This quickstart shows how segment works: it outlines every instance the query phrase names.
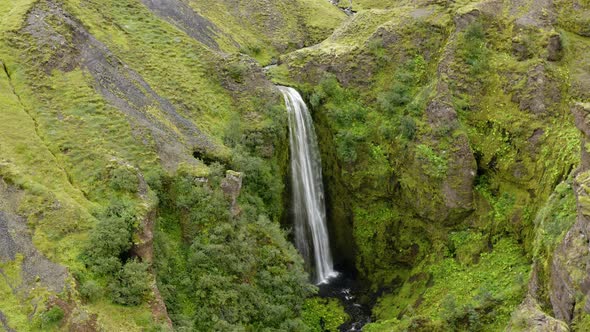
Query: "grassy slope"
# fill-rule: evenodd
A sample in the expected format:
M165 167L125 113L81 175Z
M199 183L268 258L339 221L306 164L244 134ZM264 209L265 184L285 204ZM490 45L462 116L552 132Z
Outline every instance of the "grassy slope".
M302 0L283 2L252 1L247 3L228 0L205 1L199 0L193 0L188 3L202 15L210 20L230 38L220 36L219 39L223 49L228 52L242 52L250 55L265 65L276 59L280 53L317 43L326 38L345 18L345 14L338 10L327 1Z
M136 168L147 177L162 172L156 144L147 132L128 118L95 90L95 82L90 73L79 67L65 71L51 67L50 61L55 59L57 49L48 48L21 31L27 13L35 2L23 0L8 2L0 8L0 59L10 76L0 69L0 97L3 107L0 135L0 176L25 192L16 212L26 217L33 228L33 241L43 254L78 274L87 274L78 257L83 249L87 233L96 221L93 215L116 194L110 184L109 170L125 164ZM182 116L191 120L217 147L214 153L221 158L229 158L231 149L222 144L232 119L241 118L242 131L254 133L274 130L275 123L265 115L259 115L261 99L269 99L268 85L253 81L250 65L240 64L240 60L224 57L211 51L170 24L154 15L138 1L84 2L64 1L63 9L73 16L116 57L142 77L158 95L170 101ZM234 33L236 40L245 44L260 44L273 55L278 51L270 43L283 44L291 38L284 37L285 31L294 30L303 41L303 30L318 39L344 16L334 7L303 1L297 4L303 13L314 12L304 24L291 16L295 8L279 8L289 21L276 36L261 36L255 24L238 29L237 23L218 18L221 28ZM99 324L106 330L143 330L153 325L153 318L148 305L128 308L114 305L105 299L86 304L79 301L76 290L61 295L74 302L81 310L97 314ZM0 305L10 325L20 330L29 330L40 318L44 301L52 294L44 293L29 297L8 292L6 278L0 282L3 295ZM166 120L166 115L156 104L143 110L148 117L164 123L169 131L178 133L179 129ZM192 159L191 146L187 146L186 155L174 155L173 163L186 162L191 164L197 174L207 175L207 168ZM133 195L127 198L139 206L140 216L153 207L153 202ZM12 283L18 283L19 266L17 262L2 266ZM51 26L71 44L71 31L60 22L48 21ZM26 315L32 312L32 302L42 300L33 321L27 320ZM191 4L205 13L210 7L195 1ZM53 4L40 1L39 9L52 8ZM230 71L237 67L237 88ZM225 51L236 52L237 48L231 44ZM271 101L280 105L276 94Z

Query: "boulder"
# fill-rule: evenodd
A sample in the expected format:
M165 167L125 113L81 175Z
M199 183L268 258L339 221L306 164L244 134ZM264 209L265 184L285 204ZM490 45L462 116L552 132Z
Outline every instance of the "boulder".
M230 170L226 171L226 176L223 180L221 184L221 188L223 191L225 196L230 203L230 207L232 216L236 217L241 211L237 203L237 199L240 193L242 185L242 173L237 172Z

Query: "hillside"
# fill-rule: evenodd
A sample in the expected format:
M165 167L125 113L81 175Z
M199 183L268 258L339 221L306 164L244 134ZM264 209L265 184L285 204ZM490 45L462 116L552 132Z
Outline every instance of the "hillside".
M334 331L349 318L336 299L324 299L309 279L310 269L293 245L288 120L284 102L274 83L300 90L311 111L320 148L330 240L336 268L354 276L363 306L371 307L371 322L362 331L587 331L590 327L587 305L590 225L590 162L586 144L590 137L590 2L586 0L429 0L411 1L359 0L334 2L325 0L248 1L226 0L4 0L0 10L0 223L0 324L6 331Z

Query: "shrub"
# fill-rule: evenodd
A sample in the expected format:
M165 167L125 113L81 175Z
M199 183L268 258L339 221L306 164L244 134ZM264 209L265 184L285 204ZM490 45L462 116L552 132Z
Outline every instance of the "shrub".
M126 191L134 193L138 191L139 181L137 174L135 170L129 167L118 167L111 170L111 180L110 184L113 189L119 191Z
M231 79L238 83L242 83L246 74L248 70L248 69L247 65L240 62L236 62L238 63L232 63L228 66L227 71L228 74Z
M401 119L400 128L400 132L402 136L403 137L408 140L413 140L415 136L416 130L416 124L414 119L410 116L405 116Z
M149 283L149 275L147 271L147 264L138 261L134 259L127 262L119 272L116 278L109 285L110 294L113 302L124 305L132 306L141 304L146 296L150 288Z
M228 123L224 131L224 135L223 140L226 145L230 147L234 147L240 143L242 138L242 131L241 122L239 114L234 114Z
M55 327L60 325L63 319L65 314L63 310L58 306L53 306L48 310L41 314L41 318L40 325L43 330L48 330Z
M472 74L477 75L485 71L488 67L489 52L485 44L485 33L483 25L479 22L475 22L468 26L459 41L458 53L470 67Z
M285 240L285 236L278 226L263 216L253 221L251 213L246 213L237 224L218 222L206 231L198 233L189 251L187 266L189 273L187 283L191 301L197 309L194 313L194 330L205 331L220 329L229 330L240 330L247 326L256 331L271 327L283 331L300 331L301 323L297 318L305 297L311 294L315 288L307 283L307 275L303 271L301 258L292 246Z
M336 150L339 158L345 162L352 163L356 161L358 157L357 149L359 145L363 143L366 137L366 128L362 127L358 127L356 128L352 128L349 130L339 130L336 136Z
M102 294L102 288L98 283L93 280L88 280L81 285L79 291L81 296L86 300L90 302L93 302L100 298Z
M135 217L133 209L128 204L123 202L112 203L102 215L98 224L91 230L89 240L83 257L85 262L93 272L99 275L113 275L120 269L122 264L119 257L132 247L132 232L134 227Z
M245 54L255 57L261 54L262 50L262 48L258 45L248 45L248 46L240 48L239 52L243 54Z
M305 301L302 313L302 319L311 332L322 332L326 331L331 332L338 332L338 327L347 321L348 316L344 311L344 309L337 299L333 299L312 298Z
M380 68L384 67L391 59L386 50L384 46L382 38L377 38L372 40L368 44L368 50L375 58L377 66Z
M213 190L207 186L195 185L192 176L181 176L174 181L172 189L174 195L174 199L171 203L175 209L183 211L185 221L183 225L182 236L191 242L199 231L213 224L229 220L229 206L222 193L217 190ZM215 172L220 172L219 164L215 164L211 171ZM219 179L214 178L212 182L219 182Z
M411 100L411 92L409 87L403 83L399 82L395 82L391 88L386 92L381 94L378 99L379 104L382 110L388 113L393 114L398 108L407 105Z

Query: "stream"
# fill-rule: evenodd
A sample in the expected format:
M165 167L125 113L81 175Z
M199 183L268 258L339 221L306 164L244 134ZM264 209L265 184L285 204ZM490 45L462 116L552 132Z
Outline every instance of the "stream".
M365 294L360 284L353 276L346 273L340 273L338 277L331 279L329 284L319 285L319 296L326 298L335 298L339 299L344 308L346 313L350 316L350 320L339 327L340 332L361 331L363 326L371 322L371 309L369 305L363 303L361 299Z

